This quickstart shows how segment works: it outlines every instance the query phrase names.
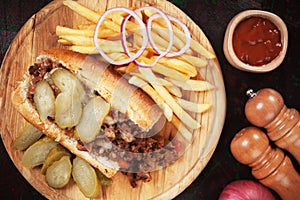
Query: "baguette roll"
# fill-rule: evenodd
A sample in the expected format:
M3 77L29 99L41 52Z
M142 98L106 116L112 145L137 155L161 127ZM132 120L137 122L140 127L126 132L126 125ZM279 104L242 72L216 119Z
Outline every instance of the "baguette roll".
M141 90L129 84L122 76L112 69L110 67L107 63L101 63L95 59L89 56L67 50L59 49L50 49L45 51L46 55L50 56L52 59L62 61L66 68L77 74L77 76L84 84L98 92L106 101L110 103L113 108L127 114L130 119L146 131L149 131L153 126L158 121L162 114L161 110L159 108L149 96Z
M77 77L84 87L100 96L111 105L111 108L124 114L144 131L148 131L152 129L157 122L163 117L162 112L160 109L147 94L131 85L125 79L106 64L98 61L92 57L67 50L58 49L45 50L44 54L37 57L36 62L39 62L44 59L49 59L54 63L59 63L60 67L68 70ZM118 162L98 155L93 154L85 149L81 149L83 143L74 135L68 133L69 129L59 127L53 119L49 118L42 120L33 101L29 99L30 88L34 82L29 72L24 75L24 78L12 94L12 101L15 107L23 117L49 137L60 143L74 154L83 159L102 172L106 177L113 177L120 168ZM43 79L47 79L46 75Z

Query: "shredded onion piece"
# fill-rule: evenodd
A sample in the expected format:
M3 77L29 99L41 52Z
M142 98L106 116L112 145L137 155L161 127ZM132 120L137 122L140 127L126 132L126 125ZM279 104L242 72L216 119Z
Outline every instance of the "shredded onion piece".
M133 11L127 8L123 7L115 7L117 8L112 8L103 13L99 19L96 25L94 36L93 38L95 46L96 46L97 50L104 59L110 63L116 65L121 65L126 64L132 62L136 59L141 56L145 49L147 45L148 38L147 37L146 28L144 23L140 17ZM141 28L142 33L144 37L142 46L134 55L130 55L128 59L126 59L118 61L111 59L102 49L99 45L97 41L98 39L98 35L99 29L106 16L111 13L118 11L122 11L128 13L128 14L136 19ZM126 38L125 31L121 31L122 34L122 41L123 49L125 45L126 47ZM123 26L125 30L125 26L123 24ZM124 39L123 37L125 37L125 41L124 43Z

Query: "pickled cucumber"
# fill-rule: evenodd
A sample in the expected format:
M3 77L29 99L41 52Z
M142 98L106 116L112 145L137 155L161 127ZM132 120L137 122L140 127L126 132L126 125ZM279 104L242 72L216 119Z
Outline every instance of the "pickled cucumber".
M51 78L56 86L63 92L67 92L71 90L76 89L79 93L80 98L81 102L84 102L87 97L83 86L79 80L69 71L65 69L59 68L61 69L57 69L51 74Z
M53 188L62 188L67 185L71 177L72 167L71 161L69 156L63 156L60 160L56 161L47 169L46 174L46 181L49 186Z
M97 197L100 191L100 188L97 176L95 170L92 166L82 159L78 157L76 157L73 161L73 165L72 174L73 178L80 190L86 197L91 198Z
M99 132L102 124L110 109L110 104L100 97L96 96L89 100L87 104L84 106L82 116L79 123L75 128L76 134L80 139L83 142L89 142L93 141Z
M66 128L75 126L79 123L82 113L82 106L80 100L79 94L77 90L74 89L67 92L58 93L60 94L56 97L55 104L55 121L61 129L62 128Z
M71 153L69 151L59 144L52 148L48 154L44 163L41 169L41 173L45 175L48 168L56 161L60 160L63 156L67 156L71 157Z
M42 138L33 144L25 151L23 156L22 159L22 165L25 167L32 168L40 165L43 164L49 152L54 146L58 145L58 143L48 137L44 137Z
M112 183L112 179L105 176L101 171L97 170L96 169L96 173L98 177L100 185L105 186L110 186Z
M51 87L46 80L41 80L43 81L38 82L35 89L33 98L35 105L40 117L40 119L44 121L47 120L48 116L53 117L54 115L54 106L55 98L54 93Z
M13 148L17 150L23 150L27 149L27 148L38 140L43 134L43 133L31 124L27 122L21 131L18 136L13 143Z

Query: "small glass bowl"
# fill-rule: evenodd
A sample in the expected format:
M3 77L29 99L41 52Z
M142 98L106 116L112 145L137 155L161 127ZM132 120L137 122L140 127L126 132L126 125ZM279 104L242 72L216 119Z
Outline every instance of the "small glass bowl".
M288 33L287 28L285 24L281 18L274 14L266 11L258 10L247 10L241 12L234 17L232 19L229 23L226 30L224 39L223 48L224 53L226 58L230 64L238 69L249 72L261 73L268 72L275 69L281 64L285 57L287 49L288 43ZM236 55L234 51L232 39L235 29L240 22L251 17L259 17L264 18L272 22L277 27L281 34L282 49L278 56L268 63L264 65L258 66L252 66L241 61Z

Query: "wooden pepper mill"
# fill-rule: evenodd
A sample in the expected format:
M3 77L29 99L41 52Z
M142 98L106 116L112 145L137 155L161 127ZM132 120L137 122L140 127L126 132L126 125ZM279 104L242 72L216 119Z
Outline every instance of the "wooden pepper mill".
M249 122L256 126L265 128L270 139L270 140L274 141L277 146L288 151L295 157L300 165L300 117L299 113L296 109L292 108L291 109L287 108L282 97L278 92L274 90L269 88L265 88L258 91L259 92L254 93L253 90L248 90L247 94L250 98L245 106L245 115Z
M281 149L277 148L273 149L269 144L269 141L265 133L258 128L254 127L247 127L238 132L233 139L230 147L232 153L236 159L241 163L252 167L252 175L261 182L261 183L277 192L283 200L294 200L299 198L300 192L300 176L295 170L289 157L287 157Z

